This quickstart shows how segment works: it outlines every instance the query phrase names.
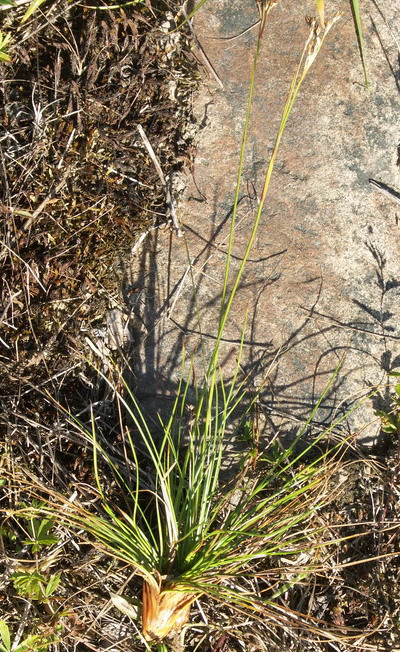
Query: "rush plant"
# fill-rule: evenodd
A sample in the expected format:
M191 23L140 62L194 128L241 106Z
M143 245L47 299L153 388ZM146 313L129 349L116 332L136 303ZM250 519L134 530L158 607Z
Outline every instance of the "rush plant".
M94 414L89 428L70 416L71 423L93 447L96 501L92 507L49 488L27 473L18 479L19 485L46 502L38 511L24 508L20 512L34 519L56 519L68 528L81 533L106 553L130 565L143 580L142 621L143 638L150 644L180 630L188 620L192 602L204 596L229 604L240 611L248 611L286 624L294 619L299 626L313 627L311 620L283 609L274 602L287 585L287 578L270 586L262 597L244 589L240 579L256 577L259 564L279 556L307 559L291 582L306 578L312 571L312 550L320 544L322 526L315 520L315 512L330 500L331 478L341 453L338 444L325 453L317 444L330 435L333 424L299 452L298 448L324 396L320 400L292 443L284 448L242 458L232 478L224 471L230 459L231 427L235 415L241 413L240 423L248 423L248 416L255 399L247 395L246 380L240 377L241 345L234 377L226 382L220 369L219 352L222 337L257 231L282 137L300 89L329 31L337 19L326 22L309 21L310 31L287 95L273 152L267 169L259 205L239 269L232 278L230 266L255 78L261 44L270 11L279 0L271 0L260 3L260 22L251 76L248 104L240 156L219 319L215 343L202 380L197 388L194 410L188 414L190 380L182 379L169 418L161 423L162 436L157 436L121 373L118 384L113 384L104 373L103 378L115 391L121 414L128 415L129 428L121 415L120 429L123 440L123 452L120 456L108 447L98 431ZM105 465L120 488L118 501L112 499L102 480Z

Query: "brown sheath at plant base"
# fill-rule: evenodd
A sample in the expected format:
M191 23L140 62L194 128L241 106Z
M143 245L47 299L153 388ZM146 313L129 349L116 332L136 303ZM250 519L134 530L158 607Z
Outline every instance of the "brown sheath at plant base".
M149 641L161 640L174 630L179 632L183 626L189 619L191 605L198 596L192 592L181 590L175 588L167 589L156 588L145 581L143 587L142 633L145 639Z

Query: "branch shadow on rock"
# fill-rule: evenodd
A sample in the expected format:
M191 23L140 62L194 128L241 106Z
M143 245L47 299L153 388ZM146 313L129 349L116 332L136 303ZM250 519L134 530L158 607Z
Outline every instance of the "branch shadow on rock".
M394 339L399 340L392 325L394 314L387 303L388 293L399 290L400 281L386 275L386 258L373 244L365 243L374 261L376 299L372 303L356 298L351 300L358 312L353 319L345 321L317 310L323 290L322 279L311 305L303 307L305 318L278 349L272 340L257 339L256 327L258 301L265 290L280 280L279 272L262 280L244 279L240 290L252 290L255 300L254 311L249 322L249 334L243 341L244 352L241 373L251 394L258 393L266 422L280 424L288 432L294 432L306 421L325 388L342 365L330 388L325 395L312 426L315 432L327 427L353 410L354 406L374 388L373 383L366 383L362 391L352 385L355 374L364 373L368 365L384 377L400 365L400 356L389 349L389 342ZM169 248L166 267L159 257L159 249L165 245L166 236L154 230L147 238L139 257L134 283L127 278L124 282L124 296L127 306L135 315L135 343L129 358L129 365L132 370L129 381L146 416L159 427L158 414L165 421L168 417L177 392L181 375L189 377L188 404L195 404L196 387L201 379L201 369L206 369L207 355L216 340L216 323L208 321L206 329L202 327L204 314L217 314L221 299L221 287L216 283L211 294L206 280L213 270L212 254L223 255L218 239L230 216L229 212L222 223L216 226L215 219L211 220L208 238L192 229L191 234L200 244L193 259L188 255L186 268L177 275L173 258L174 234L168 234ZM318 341L316 358L306 367L298 369L289 380L280 371L288 356L294 358L313 341ZM241 340L240 327L237 337L223 337L224 354L220 361L222 367L237 356ZM391 391L387 388L371 397L372 410L382 409L382 401L388 407ZM338 429L349 436L357 430L357 423L344 421ZM376 443L376 433L361 440L366 446ZM286 251L280 250L262 259L282 258ZM187 350L186 367L182 366L183 350ZM376 353L376 337L379 341L380 354ZM346 368L346 361L350 357L352 364ZM250 260L257 265L258 258ZM191 368L191 359L196 361ZM185 247L183 239L180 246Z

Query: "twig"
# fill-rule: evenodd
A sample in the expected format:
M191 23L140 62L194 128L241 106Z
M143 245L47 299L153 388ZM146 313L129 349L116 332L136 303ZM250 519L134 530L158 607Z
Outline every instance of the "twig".
M222 90L224 87L223 82L222 82L210 60L207 55L198 38L193 28L191 20L188 20L187 23L189 27L192 37L199 51L199 53L203 61L203 63L217 83ZM181 11L185 18L187 19L186 4L185 2Z
M172 303L168 310L167 315L168 318L171 318L174 308L183 288L183 286L189 273L192 268L195 259L191 260L189 264L180 281L174 298Z
M164 186L166 186L166 180L162 169L158 159L151 144L146 135L142 126L138 123L137 128L144 144L153 163L155 167L161 181Z
M129 176L111 166L107 168L107 172L105 173L112 173L118 175L122 178L126 179L135 183L143 187L150 188L152 188L152 186L145 184L141 182L137 179L133 177Z
M143 233L140 236L133 246L131 251L131 255L135 254L137 250L149 234L149 233L153 231L156 227L153 226L148 229Z
M375 337L398 341L400 340L400 336L391 335L387 333L378 333L365 328L358 327L350 324L344 323L330 315L329 315L313 310L312 315L305 318L310 320L313 319L314 315L327 319L334 323L338 327L355 331L361 332ZM309 313L309 309L305 307L300 305L299 308Z
M173 177L172 172L168 177L168 182L166 186L166 200L172 222L179 238L183 236L183 231L180 226L178 218L176 211L176 207L175 202L172 195L172 181Z
M76 128L74 127L69 137L63 153L57 165L57 169L61 169L62 166L66 155L74 140L76 132Z
M46 289L41 282L38 275L34 272L32 268L26 261L21 258L17 252L13 250L3 241L1 244L8 250L10 254L14 255L18 260L26 266L27 270L31 273L33 277L40 286L45 293Z
M144 144L157 172L166 192L166 201L171 219L174 227L177 233L178 237L182 237L183 233L178 220L174 203L172 198L170 184L171 186L171 181L168 184L159 161L150 142L147 137L142 126L138 123L137 128Z
M49 203L59 200L54 198L64 185L65 185L66 181L62 180L56 187L51 189L48 195L41 203L38 207L25 222L22 228L25 232L29 228L32 223L42 212Z
M209 40L230 41L235 40L239 38L247 33L259 25L262 19L258 19L257 21L237 34L231 36L225 37L214 37L208 36L204 37Z

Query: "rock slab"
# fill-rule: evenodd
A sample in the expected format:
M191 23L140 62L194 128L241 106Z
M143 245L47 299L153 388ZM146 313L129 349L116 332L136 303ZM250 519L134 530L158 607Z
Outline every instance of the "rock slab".
M343 11L343 16L332 30L301 91L286 131L256 241L224 334L220 360L226 376L233 373L246 311L248 315L242 368L252 372L255 385L268 377L262 404L274 423L292 428L307 417L341 360L341 369L315 421L322 424L341 416L378 385L382 396L369 399L350 416L346 426L365 444L375 443L380 425L373 412L379 401L388 400L388 373L400 369L400 289L398 204L369 185L370 177L399 190L399 151L400 79L397 48L393 37L400 22L400 7L393 3L382 12L376 3L365 8L364 26L371 91L366 91L349 5L340 1L327 3L329 11ZM194 100L199 131L194 169L187 172L187 187L179 211L184 237L167 230L152 233L136 251L131 273L143 289L143 300L137 309L141 332L137 371L140 388L172 395L181 376L182 345L195 360L196 373L201 374L204 350L206 359L215 339L237 167L257 28L241 33L258 20L255 0L216 0L205 4L194 20L195 32L223 87L207 67L203 86ZM304 17L316 12L313 3L282 0L270 15L261 54L242 184L232 266L235 271L243 254L256 209L286 94L309 30Z

